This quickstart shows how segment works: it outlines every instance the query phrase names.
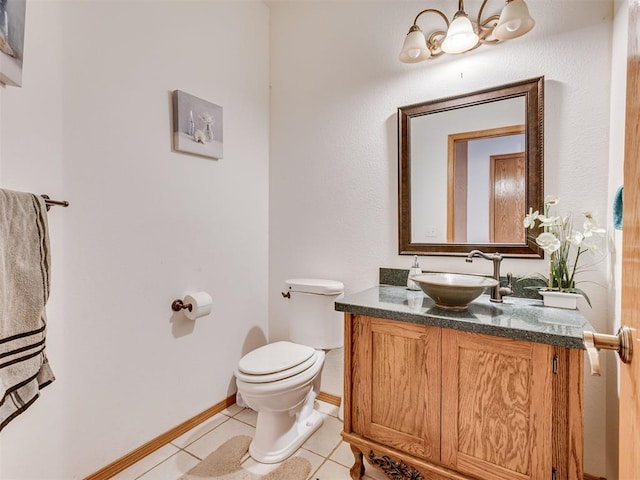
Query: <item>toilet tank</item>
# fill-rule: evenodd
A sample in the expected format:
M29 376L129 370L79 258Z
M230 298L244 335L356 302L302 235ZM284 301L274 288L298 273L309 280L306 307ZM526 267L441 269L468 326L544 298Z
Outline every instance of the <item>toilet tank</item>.
M289 329L289 338L293 342L324 350L342 347L344 342L343 331L343 313L335 311L334 301L344 296L344 286L342 282L332 280L314 279L291 279L286 281L287 292L290 293L288 313Z

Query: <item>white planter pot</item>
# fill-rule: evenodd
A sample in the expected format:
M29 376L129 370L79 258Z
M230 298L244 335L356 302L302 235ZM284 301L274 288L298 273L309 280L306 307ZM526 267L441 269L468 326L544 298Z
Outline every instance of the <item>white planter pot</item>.
M565 292L543 291L539 291L540 295L542 295L543 299L543 303L545 306L569 309L577 309L577 300L581 295L573 293Z

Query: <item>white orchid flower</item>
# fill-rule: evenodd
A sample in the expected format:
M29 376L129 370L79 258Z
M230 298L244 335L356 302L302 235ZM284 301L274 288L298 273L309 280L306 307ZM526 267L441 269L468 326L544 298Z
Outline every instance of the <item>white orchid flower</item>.
M606 232L604 228L599 227L598 222L590 212L584 212L586 219L583 225L584 233L584 237L590 237L594 234L598 235L602 235Z
M536 243L546 254L550 255L548 283L550 287L561 289L574 289L576 282L575 276L580 270L578 264L583 253L598 254L601 236L606 233L606 229L600 227L594 215L590 212L584 212L585 219L583 224L584 230L580 230L574 223L577 217L573 213L563 214L558 214L551 208L559 204L559 198L549 195L544 198L544 215L534 211L530 208L523 221L524 227L529 228L538 225L544 231L535 238Z
M568 239L571 243L577 246L581 245L584 239L584 235L580 232L575 231L573 232L572 232Z
M561 244L560 240L552 233L548 232L541 233L536 239L536 242L545 252L550 254L556 251L560 248Z
M544 201L545 205L550 206L554 206L558 204L559 202L559 198L553 195L546 195Z
M537 219L538 219L543 227L547 227L556 225L560 225L560 220L561 220L559 216L549 216L549 217L542 215L538 215Z
M523 224L525 228L533 228L535 225L535 221L539 216L539 212L537 211L533 212L533 208L529 208L529 213L524 217Z

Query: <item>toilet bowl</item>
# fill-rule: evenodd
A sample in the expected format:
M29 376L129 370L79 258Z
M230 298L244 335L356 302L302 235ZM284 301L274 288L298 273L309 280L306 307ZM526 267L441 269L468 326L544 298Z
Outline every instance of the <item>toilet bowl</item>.
M255 435L248 452L255 461L262 463L278 463L289 457L322 425L323 416L314 409L314 402L320 390L320 379L325 357L324 348L336 348L343 345L342 332L342 315L334 311L333 303L343 292L344 288L341 282L310 279L287 280L288 293L287 297L291 302L291 311L295 313L290 320L290 325L295 322L291 337L295 342L281 341L265 345L248 353L239 362L235 370L237 391L248 406L258 412Z
M314 408L314 401L319 391L320 373L324 363L325 352L304 346L284 341L270 344L253 351L242 359L235 372L238 390L246 404L258 413L255 435L248 452L254 460L263 463L277 463L287 458L295 452L313 432L322 425L322 417ZM284 358L290 359L288 364L277 360ZM247 368L247 364L259 368Z

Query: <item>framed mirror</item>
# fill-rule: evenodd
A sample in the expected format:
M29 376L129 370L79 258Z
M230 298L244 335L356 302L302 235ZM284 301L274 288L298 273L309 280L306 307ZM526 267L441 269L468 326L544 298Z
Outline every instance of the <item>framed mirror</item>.
M539 232L526 231L523 225L524 216L531 209L543 212L543 92L544 76L532 79L462 95L402 107L398 109L399 212L399 254L404 255L464 255L474 249L516 257L543 258L543 252L533 239Z

